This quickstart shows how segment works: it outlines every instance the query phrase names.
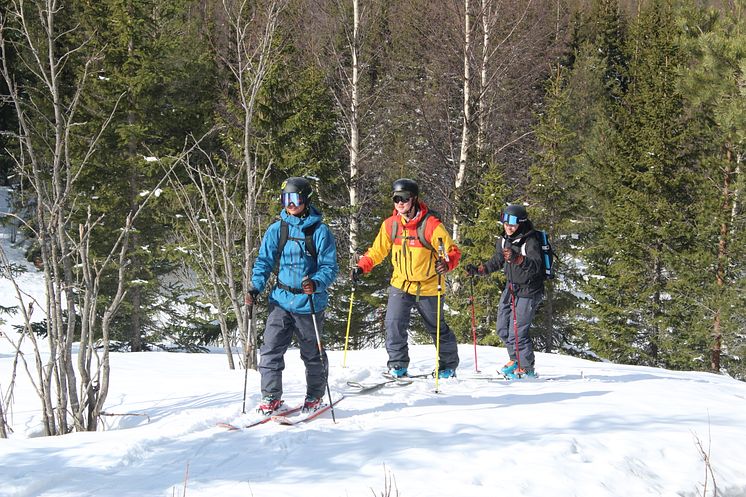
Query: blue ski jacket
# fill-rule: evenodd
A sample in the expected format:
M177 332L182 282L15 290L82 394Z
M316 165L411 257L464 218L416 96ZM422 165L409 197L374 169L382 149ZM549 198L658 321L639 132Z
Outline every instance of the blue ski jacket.
M314 281L316 288L313 298L316 312L322 311L328 304L328 288L336 278L338 269L335 238L327 225L322 223L322 215L314 206L310 205L308 215L301 218L289 214L283 209L280 216L288 225L288 239L279 258L278 281L270 293L269 302L277 305L289 312L304 314L311 314L309 296L302 293L301 286L303 278L307 275ZM274 269L280 238L280 229L281 221L278 220L269 226L264 235L258 255L253 267L252 286L261 293L264 289L270 276ZM312 238L318 255L315 259L307 249L303 229L317 224Z

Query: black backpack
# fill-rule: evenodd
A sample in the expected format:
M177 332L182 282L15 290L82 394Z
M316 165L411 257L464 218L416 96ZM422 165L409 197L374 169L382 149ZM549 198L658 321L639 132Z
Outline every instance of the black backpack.
M554 260L557 256L554 251L547 233L543 230L533 229L533 235L539 242L541 249L543 266L544 270L543 274L545 280L549 279L550 280L555 278L555 267ZM524 243L521 247L521 254L526 257L526 244ZM505 237L501 237L502 248L505 248Z

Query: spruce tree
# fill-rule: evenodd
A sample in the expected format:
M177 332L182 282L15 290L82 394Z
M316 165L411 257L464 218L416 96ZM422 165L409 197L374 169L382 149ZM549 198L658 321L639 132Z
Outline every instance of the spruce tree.
M195 2L191 0L143 0L135 2L119 0L102 0L81 5L81 17L94 46L102 52L96 91L86 103L94 122L111 118L111 123L95 158L97 167L84 171L81 180L83 190L89 192L85 202L94 217L104 216L106 229L100 232L94 242L94 251L105 254L125 216L137 209L149 193L154 191L170 166L170 158L179 154L188 135L200 136L209 126L208 117L210 112L209 89L214 71L198 36L198 20L191 15ZM158 309L160 277L175 268L166 250L174 213L167 197L156 195L135 221L128 268L129 285L126 299L116 321L116 337L134 351L147 348L145 336L157 331L152 316ZM104 293L114 290L104 287Z
M547 231L555 253L561 254L564 260L569 261L572 253L572 243L577 215L582 209L585 190L581 187L578 161L577 134L568 127L571 111L569 90L567 86L567 70L560 65L546 84L546 100L535 130L536 139L540 148L530 171L529 195L531 208L529 213L535 228ZM559 279L545 281L545 299L534 321L532 332L541 348L548 352L555 350L560 346L570 343L572 333L571 316L577 300L572 291L579 277L573 264L556 264L555 269Z
M644 7L631 26L631 32L625 48L629 62L628 73L629 89L619 103L615 118L614 154L599 172L606 179L601 185L603 196L599 211L604 223L595 245L584 250L590 274L587 290L592 299L587 339L595 352L614 361L655 365L679 365L677 354L683 350L701 350L702 337L688 335L691 316L687 313L688 305L670 298L677 280L687 277L686 267L680 263L693 248L696 234L691 228L696 190L689 130L678 85L682 56L678 41L679 33L672 6L668 2L654 1Z
M682 85L691 111L699 124L700 169L702 198L697 218L699 249L692 261L704 277L697 280L686 291L699 297L701 304L693 307L699 311L698 328L711 335L710 367L714 372L727 371L743 379L746 371L742 358L746 350L746 343L741 334L746 319L742 310L746 307L744 297L746 253L743 234L746 219L739 198L743 189L742 163L746 138L746 101L742 87L746 72L746 21L743 16L746 3L741 0L729 4L723 11L690 8L682 13L686 44L692 62L685 73Z

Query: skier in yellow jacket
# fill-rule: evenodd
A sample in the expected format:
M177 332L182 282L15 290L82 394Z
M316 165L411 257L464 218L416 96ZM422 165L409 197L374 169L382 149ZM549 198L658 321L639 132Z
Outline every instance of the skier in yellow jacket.
M358 281L361 274L368 273L391 253L393 267L385 322L386 330L386 347L389 358L387 364L392 375L405 378L410 360L408 353L408 331L411 308L415 305L423 320L426 328L435 342L437 327L438 284L443 275L457 267L461 253L440 220L431 213L425 203L419 200L419 186L411 179L403 178L393 182L393 193L394 211L392 216L384 220L372 245L351 271L352 280ZM445 321L442 311L440 317L439 378L453 377L459 362L456 337Z

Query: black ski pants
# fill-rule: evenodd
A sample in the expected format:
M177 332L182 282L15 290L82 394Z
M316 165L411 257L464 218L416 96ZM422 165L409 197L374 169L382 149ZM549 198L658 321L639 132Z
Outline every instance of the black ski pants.
M388 368L395 368L408 367L410 360L408 353L408 333L411 310L415 306L423 320L425 327L435 343L436 333L438 296L415 296L392 286L389 289L389 296L385 320L386 334L386 347L388 354ZM456 369L459 363L456 337L445 321L442 311L440 318L440 340L439 369ZM441 306L444 302L444 296L441 296Z
M300 354L305 366L306 373L307 397L322 398L326 389L327 371L323 365L328 364L325 350L323 360L319 351L313 321L311 314L300 314L290 312L277 305L271 304L263 337L263 343L260 349L259 371L261 376L261 388L263 396L271 396L280 400L283 394L282 379L282 373L285 367L284 355L291 344L293 336L296 335L300 350ZM322 335L324 316L324 312L316 312L316 321L319 327L319 334Z

